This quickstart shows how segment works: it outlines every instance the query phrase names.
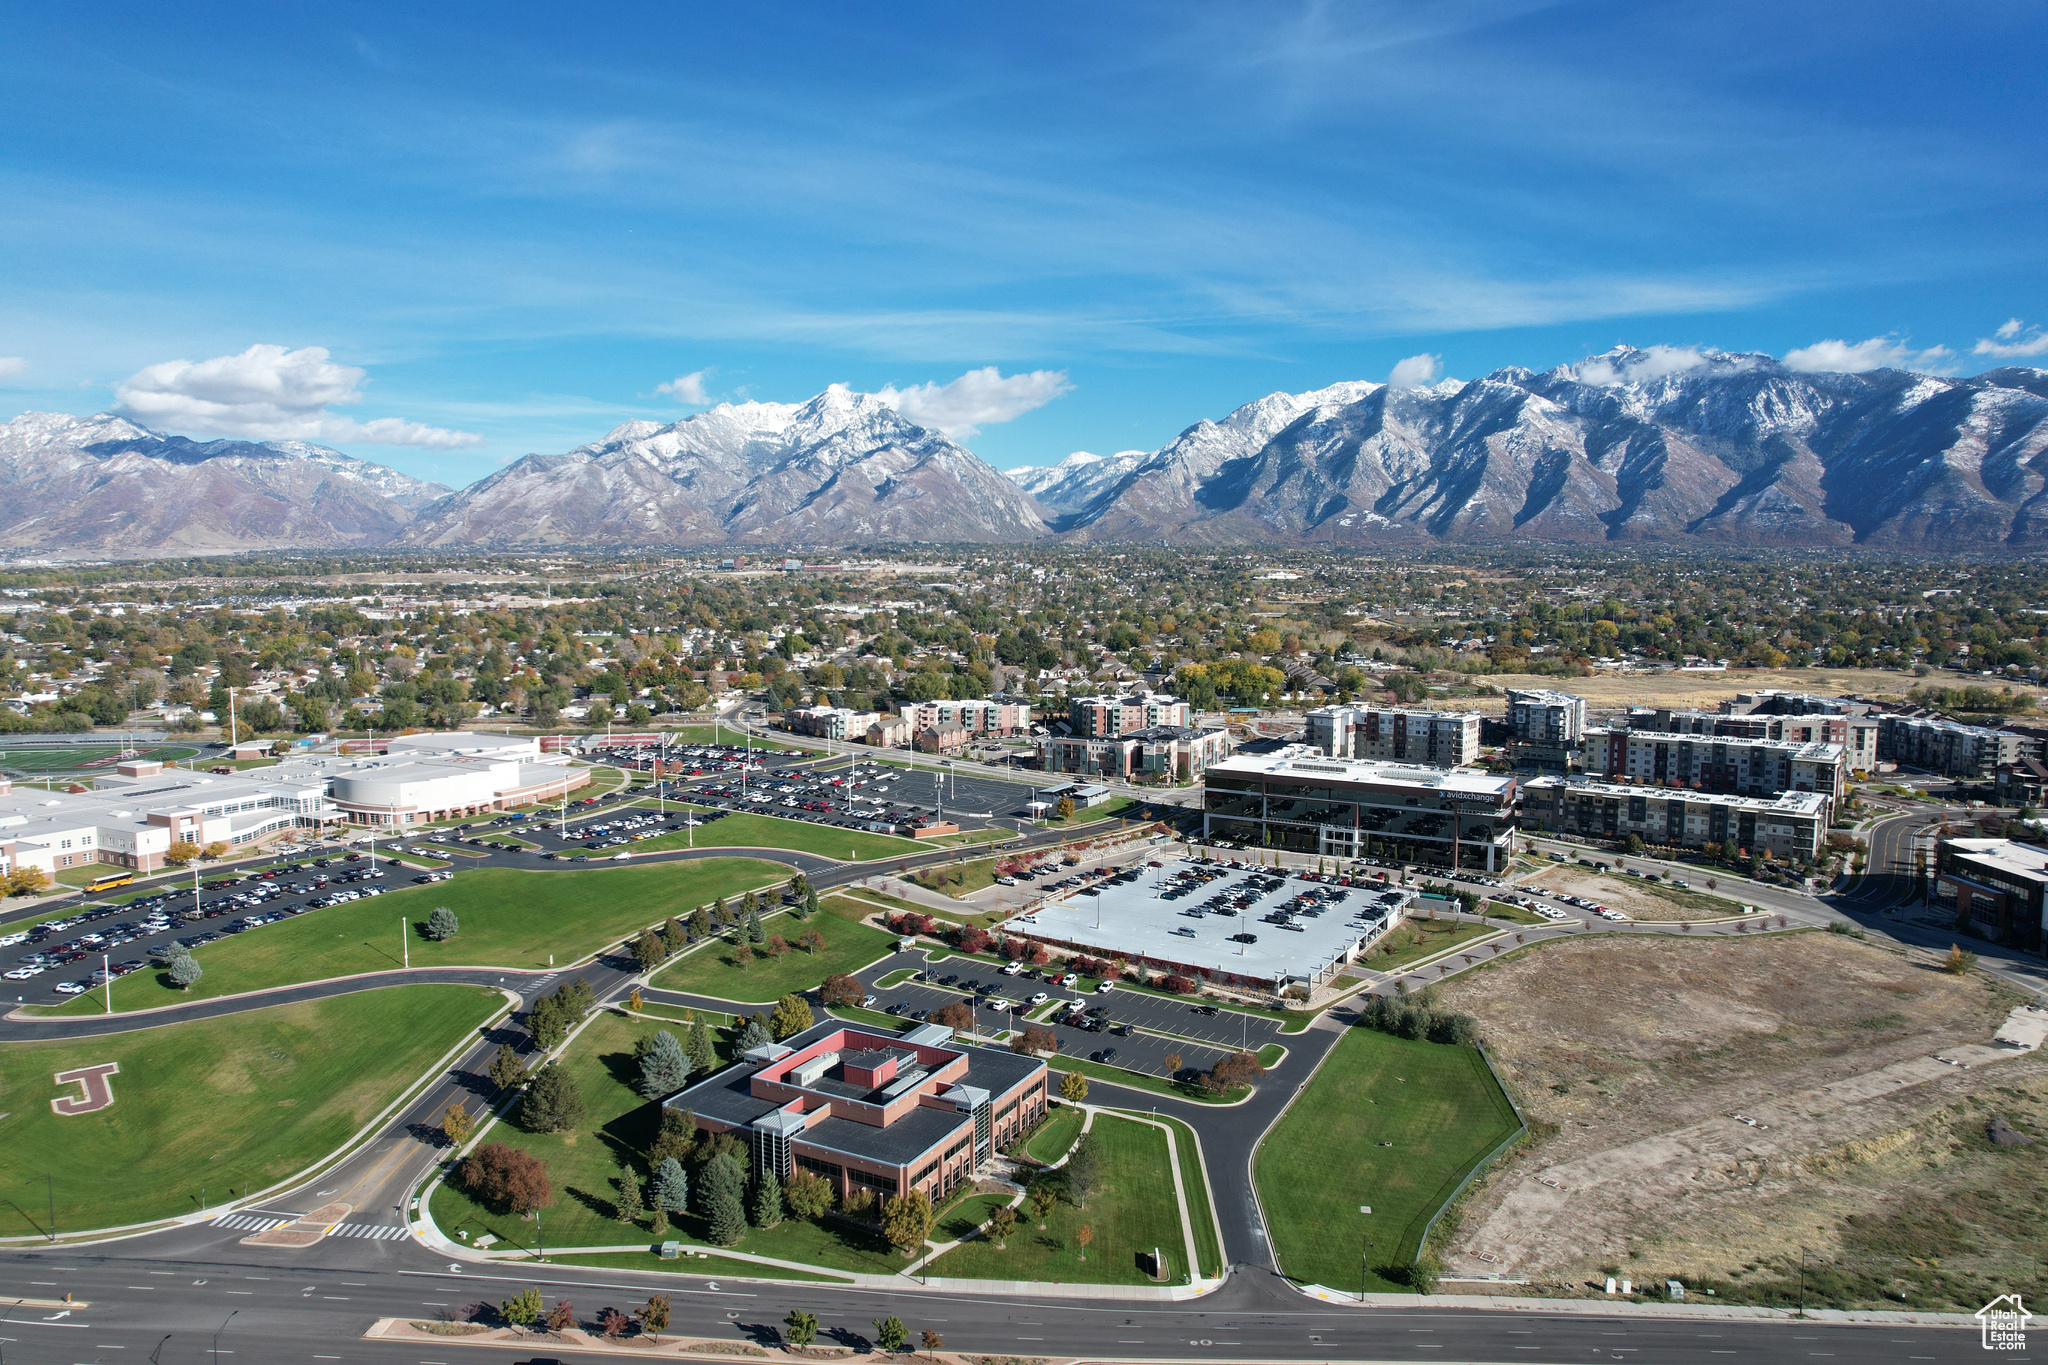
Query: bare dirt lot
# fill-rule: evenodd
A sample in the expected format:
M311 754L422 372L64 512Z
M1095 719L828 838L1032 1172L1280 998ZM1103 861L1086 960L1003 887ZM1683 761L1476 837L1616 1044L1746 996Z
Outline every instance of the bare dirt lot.
M1475 1186L1443 1248L1447 1275L1528 1278L1533 1293L1597 1293L1607 1274L1657 1286L1673 1276L1729 1302L1793 1302L1805 1248L1808 1303L1974 1310L1996 1293L2035 1287L2048 1233L2048 1060L1987 1045L2016 1002L1979 976L1947 976L1928 961L1838 935L1810 932L1756 938L1564 940L1464 976L1441 993L1445 1006L1479 1016L1492 1055L1535 1132ZM1994 1115L2005 1119L2022 1140L2007 1146L1989 1137Z
M1724 917L1740 913L1741 904L1704 891L1704 878L1694 879L1693 888L1681 889L1622 875L1605 874L1570 864L1552 864L1518 880L1525 885L1589 899L1640 920L1668 921L1672 922Z

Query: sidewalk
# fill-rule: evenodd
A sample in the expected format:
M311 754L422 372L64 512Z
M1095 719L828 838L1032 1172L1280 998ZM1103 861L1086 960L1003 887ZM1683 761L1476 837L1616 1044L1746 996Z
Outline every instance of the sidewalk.
M1710 1301L1640 1302L1616 1298L1559 1299L1485 1295L1392 1293L1367 1295L1362 1304L1358 1295L1315 1285L1301 1287L1300 1293L1326 1303L1372 1309L1456 1308L1508 1312L1586 1315L1616 1318L1642 1317L1699 1320L1798 1320L1802 1315L1799 1310L1717 1304ZM1968 1313L1821 1309L1809 1308L1802 1314L1808 1320L1841 1324L1936 1326L1977 1328L1978 1322Z

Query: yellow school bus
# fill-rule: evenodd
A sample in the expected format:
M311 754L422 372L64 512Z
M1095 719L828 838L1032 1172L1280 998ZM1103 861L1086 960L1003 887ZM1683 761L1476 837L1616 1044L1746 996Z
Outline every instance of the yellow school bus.
M88 893L99 893L131 884L135 878L133 872L118 872L100 876L88 883L85 889Z

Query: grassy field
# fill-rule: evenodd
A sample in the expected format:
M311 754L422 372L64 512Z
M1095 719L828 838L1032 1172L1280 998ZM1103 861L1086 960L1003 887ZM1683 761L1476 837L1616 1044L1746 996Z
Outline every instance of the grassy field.
M825 940L825 947L814 955L799 948L778 959L762 956L743 968L738 961L735 946L719 941L710 942L660 969L649 983L656 987L742 1002L772 1003L785 993L813 990L830 974L856 971L892 951L896 937L858 921L872 910L840 896L827 896L820 901L820 913L805 925L786 911L764 919L764 929L793 943L806 928L816 928Z
M411 966L479 965L545 969L550 952L564 964L672 913L688 914L696 905L782 880L787 869L753 859L722 859L570 872L527 872L493 868L465 871L449 882L318 910L201 947L193 953L205 975L190 991L177 991L157 971L138 972L112 984L116 1011L135 1010L299 982L398 968L404 962L400 934L407 933ZM417 925L438 905L456 911L462 931L446 942L434 943L400 924ZM95 991L53 1011L61 1013L99 1012L105 999Z
M634 1020L608 1011L590 1023L566 1051L562 1064L576 1078L588 1114L574 1130L559 1134L531 1134L512 1124L498 1124L487 1136L534 1154L546 1164L558 1196L542 1219L549 1252L583 1246L615 1246L651 1236L646 1218L629 1227L614 1217L615 1179L621 1159L632 1161L643 1182L649 1174L643 1153L658 1131L659 1107L634 1091L633 1044L638 1037L672 1025ZM790 1220L772 1229L752 1229L734 1250L834 1269L891 1275L906 1265L876 1230L841 1223L819 1224ZM436 1223L446 1234L492 1232L505 1249L532 1249L536 1244L533 1220L487 1211L459 1190L445 1184L434 1192L431 1208ZM693 1246L704 1243L702 1220L692 1213L676 1217L670 1236Z
M1220 1275L1223 1261L1195 1134L1183 1121L1169 1117L1155 1115L1156 1121L1174 1129L1181 1166L1182 1195L1188 1207L1203 1277L1212 1278Z
M1067 1105L1060 1105L1050 1110L1046 1124L1025 1143L1025 1154L1044 1164L1051 1164L1065 1155L1080 1134L1085 1115L1083 1111Z
M1513 1110L1477 1049L1402 1039L1355 1026L1339 1041L1302 1094L1256 1150L1254 1176L1282 1271L1297 1281L1348 1291L1358 1285L1362 1239L1372 1238L1370 1290L1397 1291L1407 1287L1387 1275L1412 1263L1428 1221L1472 1168L1517 1128Z
M393 988L90 1039L11 1043L0 1094L0 1236L35 1235L47 1223L43 1174L53 1175L59 1231L74 1232L183 1215L201 1209L202 1189L212 1205L273 1184L337 1148L503 1003L496 991L451 985ZM53 1084L54 1073L111 1062L121 1067L111 1081L115 1103L98 1113L60 1118L49 1101L77 1090Z
M924 888L956 898L995 885L995 868L1000 859L991 857L917 869L910 878Z
M1487 902L1483 907L1483 913L1490 918L1504 920L1516 924L1541 926L1549 922L1542 917L1520 907L1496 900Z
M1499 930L1482 925L1466 922L1456 922L1445 918L1436 920L1409 920L1394 929L1360 960L1361 965L1379 972L1395 972L1417 962Z
M1051 1213L1043 1230L1026 1204L1005 1249L985 1239L967 1243L945 1254L930 1266L931 1273L945 1277L1030 1280L1039 1282L1152 1284L1139 1266L1138 1256L1158 1247L1169 1264L1169 1283L1181 1282L1188 1269L1164 1134L1148 1125L1098 1114L1090 1135L1101 1151L1101 1184L1083 1209L1063 1200ZM1074 1235L1081 1226L1091 1227L1095 1236L1084 1254Z
M1077 810L1073 820L1063 820L1049 815L1044 822L1046 827L1054 829L1076 828L1097 823L1123 815L1133 807L1145 804L1141 799L1122 796L1116 796L1095 806Z
M1241 1087L1223 1096L1216 1096L1197 1084L1172 1081L1160 1076L1125 1069L1112 1064L1092 1062L1085 1059L1056 1054L1047 1058L1049 1067L1056 1072L1078 1072L1093 1081L1101 1081L1202 1103L1225 1104L1240 1098L1247 1088ZM1120 1102L1112 1099L1099 1099L1095 1102Z
M746 812L734 812L699 828L664 834L635 846L637 853L691 847L748 847L788 849L846 861L882 859L926 851L926 846L911 840Z
M123 751L119 745L85 745L13 747L0 743L0 768L23 773L113 772L115 758ZM190 745L141 746L136 757L170 764L182 762L195 756L200 750Z

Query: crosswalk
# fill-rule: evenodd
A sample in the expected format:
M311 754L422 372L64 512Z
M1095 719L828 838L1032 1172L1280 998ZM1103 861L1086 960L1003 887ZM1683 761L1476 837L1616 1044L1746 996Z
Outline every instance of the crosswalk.
M381 1241L397 1239L406 1235L407 1229L401 1226L354 1224L344 1224L334 1227L328 1235L335 1237L347 1237Z
M247 1213L235 1213L219 1216L211 1221L212 1226L227 1230L248 1233L262 1232L293 1222L291 1218ZM334 1226L327 1236L378 1241L394 1240L406 1235L407 1229L402 1226L345 1223Z

